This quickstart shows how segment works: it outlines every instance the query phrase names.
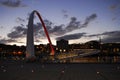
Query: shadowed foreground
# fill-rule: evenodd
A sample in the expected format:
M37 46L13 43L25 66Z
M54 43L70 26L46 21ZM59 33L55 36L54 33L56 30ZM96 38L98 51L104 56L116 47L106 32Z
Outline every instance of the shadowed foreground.
M47 64L33 63L17 62L11 61L13 62L0 62L0 80L120 80L120 64L89 64L91 63L85 64Z

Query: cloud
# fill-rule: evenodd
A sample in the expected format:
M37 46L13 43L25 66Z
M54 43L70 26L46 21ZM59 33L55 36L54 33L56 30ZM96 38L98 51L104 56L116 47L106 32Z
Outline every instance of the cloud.
M0 39L0 43L7 44L5 43L17 42L16 40L12 39L7 39L3 38L5 39Z
M39 22L35 24L34 25L34 35L38 37L44 37L45 35L44 29L41 23ZM50 31L51 33L53 23L52 22L48 20L44 20L44 22L48 31L49 31L49 34L51 34Z
M0 29L3 29L3 26L0 26Z
M101 34L92 34L90 35L86 35L83 37L90 37L88 38L93 37L98 37L103 35Z
M95 19L96 19L97 15L95 14L93 14L89 16L85 19L85 21L80 27L80 28L84 28L88 26L89 23Z
M9 38L2 38L0 39L0 43L5 43L3 44L16 42L18 43L22 43L24 42L19 42L18 40L25 37L27 32L27 28L24 28L24 25L22 24L19 26L17 26L12 29L14 30L7 34L7 36Z
M52 35L56 35L57 36L62 35L66 33L65 29L62 27L65 25L60 24L62 25L55 26L51 29L47 31Z
M36 23L36 25L35 23L33 27L34 31L34 35L36 38L44 35L43 29L42 28L42 24L40 23Z
M79 20L78 22L76 17L71 17L71 20L65 29L67 31L65 32L70 32L75 30L88 27L88 24L95 19L96 19L97 15L96 14L92 14L86 18L83 24L82 25L80 21Z
M25 37L27 33L27 27L23 27L25 26L22 24L18 26L16 26L13 28L13 32L12 30L11 32L7 34L7 37L12 39L16 39ZM37 23L33 25L34 29L34 36L37 38L41 36L42 37L43 37L45 33L44 32L42 26L42 24L41 23ZM49 31L51 28L52 23L50 21L46 20L44 21L47 26L46 26Z
M70 22L66 25L62 24L58 25L54 25L54 23L48 20L44 20L44 22L48 31L50 35L60 36L64 35L69 32L79 29L84 28L86 28L90 22L94 20L97 16L96 14L92 14L86 18L84 24L80 24L81 22L77 20L77 18L76 17L72 17L70 18ZM44 31L42 27L41 23L36 23L38 24L34 24L34 28L36 28L35 31L35 35L38 36L44 37L45 35ZM63 13L66 13L68 11L64 10L63 9Z
M115 35L119 36L120 31L108 31L110 32L106 32L102 33L102 35L106 35L111 36Z
M85 20L84 24L80 24L80 20L79 22L76 17L72 17L70 18L70 22L66 25L62 24L58 25L54 25L54 23L48 20L44 20L44 22L48 31L49 35L52 36L62 36L55 39L59 39L63 38L68 40L82 38L80 37L85 36L84 34L86 33L79 33L67 35L64 35L70 32L78 29L85 28L87 27L89 23L97 17L96 14L91 14L93 15L88 16ZM27 31L27 27L26 27L22 24L18 26L16 26L14 27L11 32L7 34L7 37L10 39L18 40L22 38L26 37ZM39 22L35 24L34 25L34 31L35 41L39 41L41 37L42 38L46 38L46 36L43 28L41 23ZM18 22L21 21L19 22L24 22L25 20L19 17L17 18Z
M92 37L105 36L102 38L102 42L108 43L113 42L120 42L120 38L119 34L120 36L120 31L108 31L110 32L106 32L99 34L87 35L84 37Z
M79 20L78 22L76 17L71 17L71 19L69 23L66 28L65 27L66 32L70 32L79 28L80 26L80 22Z
M18 26L13 28L15 30L7 34L8 37L12 39L14 39L24 37L25 34L26 36L27 29L25 28L21 25L22 26Z
M6 35L8 36L6 37L13 39L22 38L26 36L27 32L27 27L23 27L25 26L22 24L18 26L16 26L12 29L14 30L12 31ZM34 35L35 37L44 36L43 27L42 29L42 24L41 23L37 23L33 25L34 29ZM51 23L49 21L45 20L45 22L47 26L46 26L48 30L51 29L51 25L50 27ZM21 22L21 18L17 18L20 20ZM24 21L23 19L22 21ZM41 31L42 31L42 32L41 33Z
M62 12L64 18L68 18L69 16L67 12L68 11L63 9Z
M107 37L103 39L102 38L102 42L107 43L120 43L120 37L115 37L117 36L112 37L108 36L110 37Z
M56 40L64 39L67 40L79 39L85 35L87 33L75 33L76 34L63 35L65 36L57 37Z
M44 22L46 26L47 29L50 30L52 29L53 24L54 23L50 21L46 19L45 21L44 19Z
M16 8L14 7L26 7L26 5L22 4L21 0L14 0L16 1L8 0L3 0L5 1L0 1L0 4L4 6Z
M52 22L48 20L44 20L44 22L48 31L50 35L60 36L72 31L78 29L80 25L80 23L81 22L77 21L76 17L71 17L70 22L69 21L68 25L61 24L59 25L54 25L53 22ZM43 28L37 30L40 30L39 33L44 36L45 36L44 33L44 31ZM38 23L40 24L42 23ZM39 25L41 26L43 25Z
M34 42L43 42L41 41L40 40L35 38Z
M17 17L16 20L16 22L21 23L25 22L25 19L23 19L19 17Z
M114 5L110 5L109 9L112 10L114 10L118 8L118 5L116 4L112 4Z
M120 13L119 15L120 11L120 0L116 0L117 2L116 3L111 5L108 7L110 11L113 15L112 19L110 20L114 21L117 21L119 24L120 17L119 19Z
M120 31L110 31L112 32L106 32L101 34L106 36L105 37L105 39L104 37L102 41L105 42L120 42Z
M65 29L63 27L65 26L63 24L59 25L54 25L53 22L52 22L48 20L44 20L44 22L46 26L47 30L50 35L56 35L57 36L62 35L66 33ZM45 36L45 32L44 31L41 23L38 23L37 24L34 24L34 28L36 28L35 31L36 36L40 34L41 34L41 37L44 37ZM39 24L40 25L36 25L38 24Z
M74 31L74 29L76 29L80 28L78 29L87 27L90 22L97 18L97 15L94 13L92 14L86 18L83 24L79 24L82 22L76 20L78 19L75 17L71 17L70 20L69 24L67 25L66 30L67 28L69 32L69 29L71 32L72 28ZM67 10L62 10L63 16L63 17L68 18L69 16L67 12ZM73 29L73 26L75 28Z

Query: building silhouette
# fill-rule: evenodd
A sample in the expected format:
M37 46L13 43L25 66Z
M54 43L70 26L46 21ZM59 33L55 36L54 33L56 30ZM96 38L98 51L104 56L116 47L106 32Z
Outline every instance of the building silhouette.
M69 48L69 45L67 40L62 39L58 41L56 41L57 47L56 46L56 51L62 53L68 52Z

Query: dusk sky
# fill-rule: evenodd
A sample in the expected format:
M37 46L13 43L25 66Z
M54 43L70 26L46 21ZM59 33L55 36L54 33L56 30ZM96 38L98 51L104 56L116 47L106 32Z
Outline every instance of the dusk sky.
M9 44L14 45L12 44L21 45L26 45L26 34L27 30L28 20L30 14L33 10L37 10L41 15L45 23L51 39L53 44L56 45L56 40L64 39L69 40L69 44L76 43L83 43L92 40L99 40L100 36L104 43L116 42L120 42L120 0L0 0L0 43ZM35 44L47 44L48 42L40 22L39 21L37 16L35 14L34 23L34 40Z

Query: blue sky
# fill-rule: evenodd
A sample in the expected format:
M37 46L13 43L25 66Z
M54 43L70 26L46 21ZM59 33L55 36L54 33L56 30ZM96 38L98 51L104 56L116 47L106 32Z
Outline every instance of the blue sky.
M92 40L99 40L99 36L100 38L101 36L102 42L120 42L120 35L119 37L120 31L120 0L0 0L0 11L1 9L0 18L0 43L11 44L22 45L26 45L26 35L28 20L30 14L33 10L37 10L42 16L42 17L45 21L47 28L53 44L56 44L56 40L63 39L69 40L69 44L76 43L83 43ZM41 26L41 24L36 16L34 20L34 25L35 30L34 34L35 44L47 44L48 42L46 37Z

